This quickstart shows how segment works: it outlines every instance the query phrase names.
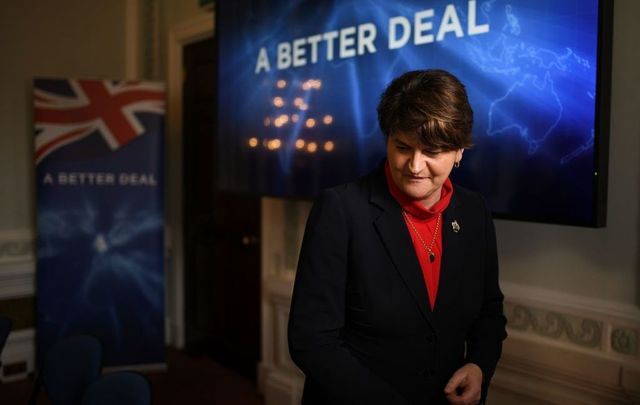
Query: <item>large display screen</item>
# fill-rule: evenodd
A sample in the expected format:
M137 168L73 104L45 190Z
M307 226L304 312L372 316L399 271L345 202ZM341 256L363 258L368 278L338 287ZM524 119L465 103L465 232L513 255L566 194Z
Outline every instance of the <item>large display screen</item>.
M381 92L392 79L409 70L438 68L450 71L465 83L474 112L473 147L465 152L462 166L452 172L453 181L483 194L496 217L601 227L605 221L608 136L611 2L594 0L489 0L483 1L443 0L236 0L216 2L216 16L218 100L216 146L218 189L290 197L313 197L323 188L354 179L375 169L385 158L385 143L377 121L376 108Z

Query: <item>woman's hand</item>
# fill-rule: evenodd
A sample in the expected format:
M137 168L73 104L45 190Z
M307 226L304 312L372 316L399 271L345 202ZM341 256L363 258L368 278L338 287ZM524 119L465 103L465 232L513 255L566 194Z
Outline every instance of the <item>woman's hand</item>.
M445 387L444 391L449 402L455 405L474 405L479 403L481 399L481 390L483 375L480 367L473 363L468 363L456 371L450 379Z

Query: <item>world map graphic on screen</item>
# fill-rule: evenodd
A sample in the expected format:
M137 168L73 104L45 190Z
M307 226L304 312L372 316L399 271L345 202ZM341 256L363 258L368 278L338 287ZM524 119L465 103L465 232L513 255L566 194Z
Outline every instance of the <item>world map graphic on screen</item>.
M592 224L596 207L594 195L599 173L595 157L597 140L607 136L599 128L599 67L601 6L597 0L540 1L512 0L465 1L280 1L243 1L218 6L218 115L219 185L221 189L281 196L312 197L323 188L359 177L377 167L385 156L384 140L377 124L376 107L381 93L390 81L404 72L419 69L445 69L458 76L466 86L474 112L473 148L466 150L462 167L452 173L453 181L482 193L495 214L508 217L577 224Z

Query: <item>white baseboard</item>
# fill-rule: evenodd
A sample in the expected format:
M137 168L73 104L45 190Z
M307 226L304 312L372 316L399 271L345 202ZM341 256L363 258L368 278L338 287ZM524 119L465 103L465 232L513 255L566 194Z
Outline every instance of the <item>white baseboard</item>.
M2 367L0 370L0 381L7 382L25 379L27 375L35 370L35 333L34 329L26 329L10 333L5 346L2 352ZM22 371L12 374L7 375L4 371L19 365Z
M259 368L260 391L263 395L265 399L265 405L299 405L301 401L304 382L304 377L300 374L276 368L270 365L264 363L260 363Z
M613 360L549 345L516 336L508 338L505 342L503 354L492 383L492 391L506 391L520 396L526 403L587 405L622 404L634 404L639 398L630 391L631 386L626 386L620 378L621 374L626 367ZM491 405L504 405L499 402L491 401Z

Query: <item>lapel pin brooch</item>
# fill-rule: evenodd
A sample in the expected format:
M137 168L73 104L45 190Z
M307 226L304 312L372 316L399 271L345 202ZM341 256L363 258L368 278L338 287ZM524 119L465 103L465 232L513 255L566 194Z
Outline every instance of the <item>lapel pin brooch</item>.
M460 226L457 221L458 220L454 220L451 224L452 228L455 233L458 233L460 230Z

